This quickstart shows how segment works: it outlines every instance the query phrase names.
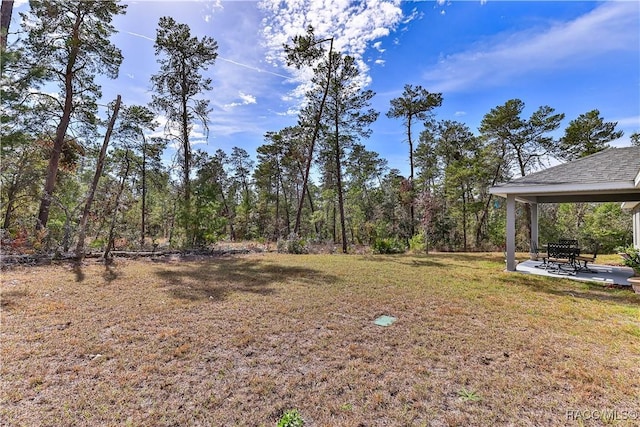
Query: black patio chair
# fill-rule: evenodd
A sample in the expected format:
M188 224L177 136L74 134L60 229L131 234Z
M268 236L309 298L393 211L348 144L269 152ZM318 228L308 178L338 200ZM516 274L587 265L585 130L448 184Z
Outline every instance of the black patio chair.
M573 239L561 238L558 241L558 243L565 244L567 244L574 247L578 247L578 241L577 239Z
M548 256L546 252L541 253L539 248L537 242L532 240L530 244L530 259L537 261L542 260L542 264L536 264L535 267L545 269L547 268L547 258Z
M556 243L547 243L547 256L546 258L547 270L555 272L559 274L576 274L577 271L575 258L578 252L576 247L571 244L565 242L561 243L560 242Z
M575 257L576 265L578 271L582 271L592 273L597 273L588 267L588 263L594 263L597 257L599 248L599 242L593 242L591 248L592 254L580 254Z

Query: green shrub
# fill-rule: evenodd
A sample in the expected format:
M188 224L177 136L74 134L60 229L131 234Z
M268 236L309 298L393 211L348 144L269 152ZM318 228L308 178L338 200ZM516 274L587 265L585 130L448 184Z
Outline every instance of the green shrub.
M106 240L102 238L98 238L94 240L89 244L89 248L94 249L103 250L106 244Z
M397 238L376 238L373 243L372 247L374 253L381 254L398 254L406 252L407 247L405 243L401 240Z
M424 252L426 247L425 241L425 237L424 233L420 233L415 235L409 240L409 249L414 252Z
M619 249L619 253L623 256L623 263L627 266L633 268L636 273L640 274L640 249L631 246Z
M282 239L278 240L277 245L277 251L280 253L301 254L305 254L309 253L309 249L307 244L305 240L301 238L295 233L291 233L287 239Z
M296 409L292 409L285 412L281 418L278 422L277 427L304 427L304 420Z

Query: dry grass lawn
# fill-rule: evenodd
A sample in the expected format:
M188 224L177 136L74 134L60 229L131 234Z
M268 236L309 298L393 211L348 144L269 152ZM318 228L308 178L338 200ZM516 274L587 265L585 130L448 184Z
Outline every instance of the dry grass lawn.
M297 408L308 426L479 426L640 425L640 297L627 290L609 289L572 281L505 273L502 254L437 254L425 256L289 255L267 253L176 262L118 260L109 268L91 261L77 268L72 265L20 268L2 272L0 424L15 426L274 426L285 410ZM380 315L392 315L398 320L389 327L376 326L373 322Z

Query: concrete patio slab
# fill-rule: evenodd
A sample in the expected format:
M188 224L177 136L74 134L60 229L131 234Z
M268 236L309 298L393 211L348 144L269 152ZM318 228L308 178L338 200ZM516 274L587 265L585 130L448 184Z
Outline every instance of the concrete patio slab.
M582 281L597 282L606 285L613 285L632 286L627 279L633 276L634 272L630 267L624 267L594 264L589 264L589 268L594 272L588 272L582 271L575 274L576 275L559 274L538 267L542 265L542 261L527 260L517 264L516 271L524 273L552 277L565 278Z

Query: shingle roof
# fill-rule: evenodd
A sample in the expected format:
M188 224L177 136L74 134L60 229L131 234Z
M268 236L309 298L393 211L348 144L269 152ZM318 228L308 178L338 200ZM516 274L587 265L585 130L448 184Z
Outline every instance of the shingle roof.
M511 194L521 201L537 203L584 202L597 202L608 201L640 203L640 147L626 147L624 148L610 148L589 156L559 165L504 183L499 184L489 189L490 193L503 197Z
M516 179L502 185L505 186L519 186L571 184L606 183L612 182L629 181L633 182L640 173L640 147L625 147L623 148L610 148L583 158L562 164Z

